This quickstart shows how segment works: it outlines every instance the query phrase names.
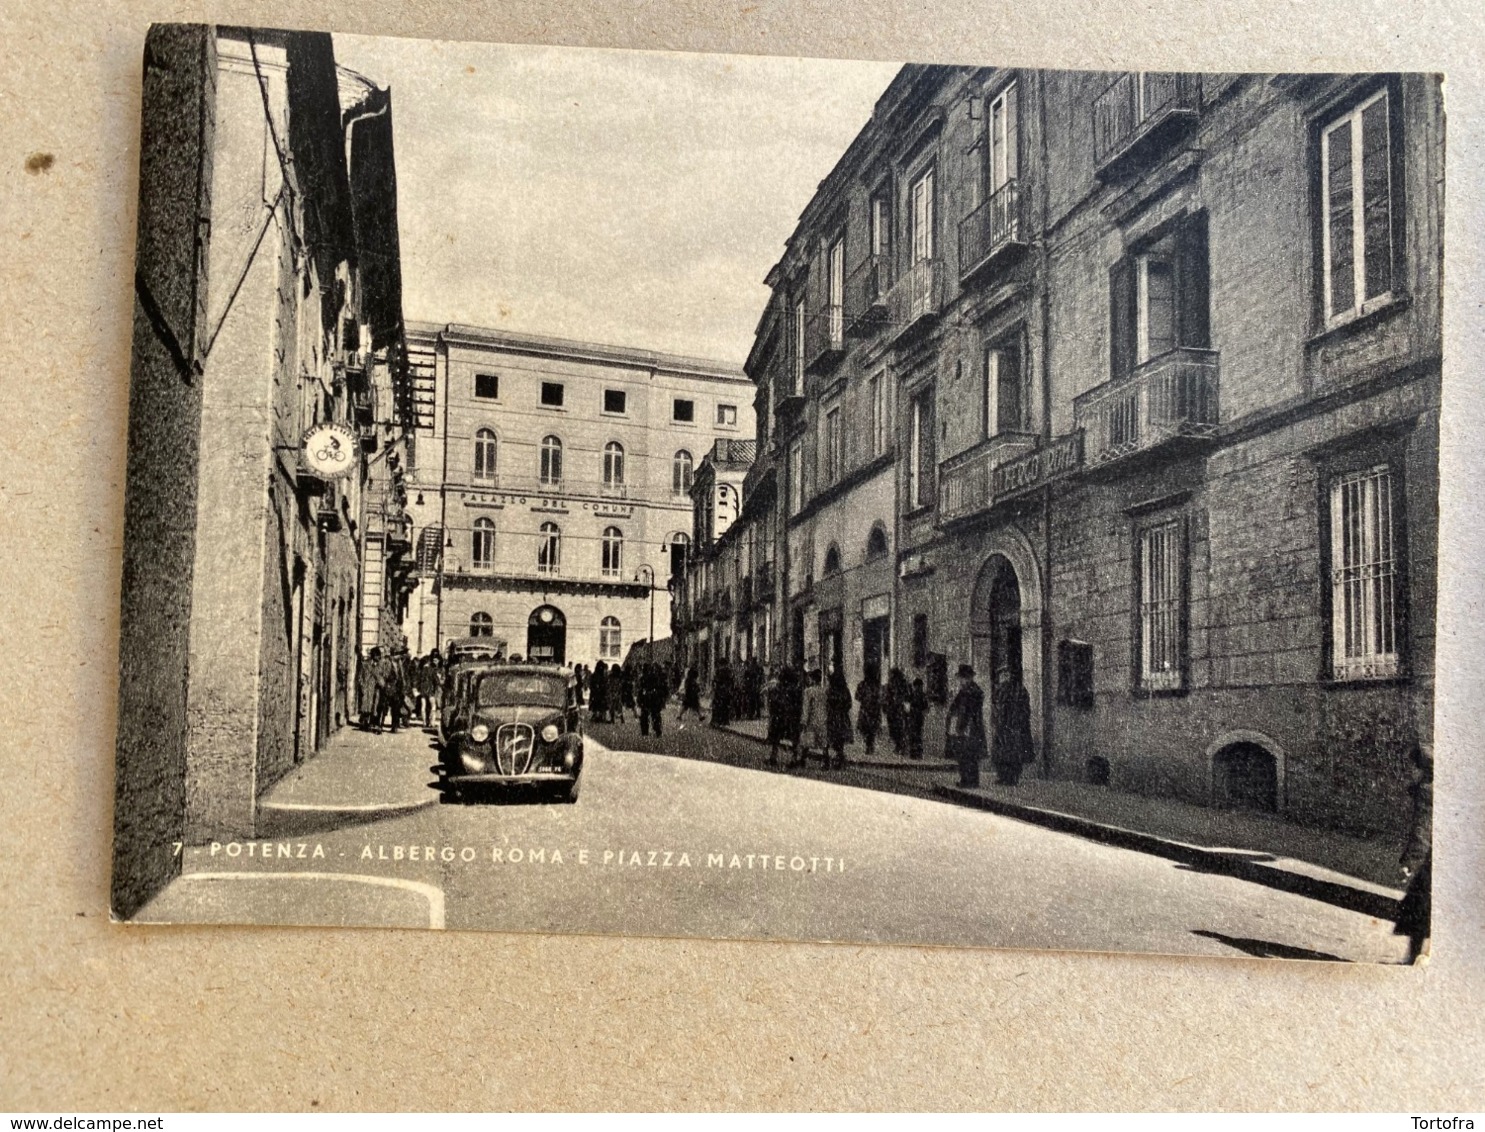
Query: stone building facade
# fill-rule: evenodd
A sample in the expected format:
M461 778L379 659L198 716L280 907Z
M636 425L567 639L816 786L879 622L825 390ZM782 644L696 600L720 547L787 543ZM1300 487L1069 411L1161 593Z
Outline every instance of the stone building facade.
M294 765L308 758L351 715L361 609L368 452L397 431L395 419L366 410L373 385L405 386L388 92L337 69L329 35L156 25L147 39L141 171L142 183L126 502L113 907L128 917L179 867L170 845L256 834L259 796ZM325 425L339 429L351 450L346 475L310 475L301 458L302 436ZM380 124L367 135L358 123L373 112Z
M769 282L774 291L747 368L759 388L759 453L742 512L775 532L779 604L789 618L773 657L844 664L852 680L878 654L924 681L941 703L958 663L972 663L987 691L1003 671L1028 687L1039 773L1206 803L1266 809L1314 825L1393 833L1406 825L1412 748L1431 744L1442 247L1443 118L1437 77L1124 74L906 67L810 204ZM942 734L938 711L929 718L930 751Z
M692 542L691 487L698 465L719 439L753 438L752 387L738 368L703 360L460 325L413 324L408 333L418 425L407 487L420 572L401 627L413 652L420 655L470 633L502 639L510 653L570 664L622 661L636 640L669 637L668 581Z

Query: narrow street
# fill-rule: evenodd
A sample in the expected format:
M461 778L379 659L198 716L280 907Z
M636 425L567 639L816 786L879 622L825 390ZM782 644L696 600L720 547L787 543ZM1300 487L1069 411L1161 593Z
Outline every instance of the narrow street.
M671 707L664 739L641 739L634 723L592 727L580 799L571 806L531 799L501 804L441 805L428 789L431 739L422 731L348 737L356 747L306 763L304 788L321 802L282 802L289 783L269 794L282 830L273 841L188 848L185 872L141 917L304 923L362 922L469 929L844 940L1099 950L1112 938L1131 950L1394 962L1403 950L1389 923L1320 902L972 809L852 784L856 774L780 773L762 769L766 748L746 738L692 723L676 727ZM369 766L374 766L386 799L380 809L364 804ZM337 775L343 777L345 797L336 803Z

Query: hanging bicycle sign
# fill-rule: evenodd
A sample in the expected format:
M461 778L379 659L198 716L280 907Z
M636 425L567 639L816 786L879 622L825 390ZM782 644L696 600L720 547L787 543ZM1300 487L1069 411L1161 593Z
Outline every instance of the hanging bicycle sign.
M322 479L336 479L350 474L358 465L359 442L356 435L347 425L336 423L322 423L308 429L301 438L300 453L302 466Z

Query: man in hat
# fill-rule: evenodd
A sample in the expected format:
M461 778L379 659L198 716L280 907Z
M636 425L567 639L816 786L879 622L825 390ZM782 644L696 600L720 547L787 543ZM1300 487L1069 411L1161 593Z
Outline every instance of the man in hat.
M974 679L974 670L970 664L961 664L958 668L959 687L949 706L946 718L945 753L958 762L961 787L979 787L979 767L987 752L986 734L983 715L984 693Z

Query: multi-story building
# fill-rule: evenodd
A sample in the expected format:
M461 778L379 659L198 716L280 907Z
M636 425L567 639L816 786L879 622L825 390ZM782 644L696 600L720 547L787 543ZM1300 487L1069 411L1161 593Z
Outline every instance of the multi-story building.
M411 649L420 655L466 634L498 637L513 654L572 664L622 661L634 641L669 637L668 581L681 568L692 538L691 489L697 465L719 439L753 439L752 389L739 369L712 361L467 326L414 324L408 329L418 429L408 485L420 573L402 625Z
M774 293L747 370L759 386L759 490L776 480L777 557L793 658L844 664L851 677L884 653L942 700L953 667L969 661L988 686L1006 671L1027 685L1040 773L1277 812L1309 823L1381 831L1405 826L1411 749L1431 742L1439 379L1443 119L1436 77L1121 74L906 67L812 202L769 281Z
M125 533L116 814L115 910L129 916L180 864L161 846L258 834L258 797L353 715L358 644L364 637L368 527L398 524L395 487L383 492L371 461L400 447L406 387L389 92L337 67L329 35L156 24L148 37ZM386 562L389 576L399 571L395 546ZM376 600L396 602L395 584Z

